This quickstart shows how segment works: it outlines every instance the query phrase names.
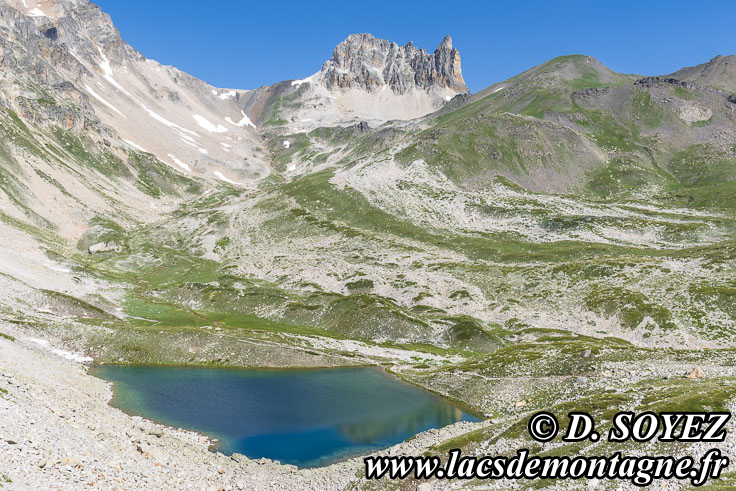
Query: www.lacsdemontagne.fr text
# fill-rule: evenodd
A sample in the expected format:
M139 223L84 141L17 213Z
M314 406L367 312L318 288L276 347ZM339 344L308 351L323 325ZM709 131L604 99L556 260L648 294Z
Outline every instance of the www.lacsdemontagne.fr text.
M689 456L678 458L671 456L622 456L619 452L609 456L529 456L529 450L520 449L514 457L498 456L462 456L460 449L452 449L444 465L441 458L436 456L374 456L364 458L367 479L378 479L386 477L393 479L405 479L411 477L418 479L486 479L490 480L511 479L580 479L623 480L632 482L635 486L647 486L657 479L671 479L690 480L693 485L700 486L710 479L718 478L722 470L728 466L729 459L721 455L719 449L711 449L698 461Z

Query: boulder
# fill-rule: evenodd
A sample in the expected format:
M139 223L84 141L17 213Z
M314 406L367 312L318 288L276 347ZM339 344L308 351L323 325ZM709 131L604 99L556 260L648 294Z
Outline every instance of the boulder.
M699 367L694 367L693 369L688 372L685 376L685 378L692 379L694 379L705 378L705 374L703 370Z
M100 242L90 246L87 251L91 254L96 254L105 251L107 247L106 243L102 242Z
M88 248L88 252L92 255L105 252L111 252L122 253L122 247L114 241L106 242L101 242L94 244Z

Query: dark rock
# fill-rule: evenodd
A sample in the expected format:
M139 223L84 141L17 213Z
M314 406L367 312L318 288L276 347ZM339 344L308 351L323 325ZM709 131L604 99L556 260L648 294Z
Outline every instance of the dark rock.
M673 85L677 85L682 86L686 88L692 88L692 85L687 82L676 79L675 78L654 76L655 77L647 77L639 79L634 82L634 85L649 85L663 83Z
M361 122L357 124L352 126L353 132L355 135L359 135L367 132L371 129L367 122L363 121L361 121Z
M593 87L591 88L587 88L573 93L573 97L577 99L588 99L603 95L609 92L611 90L608 88L599 88Z
M43 31L44 36L48 39L55 41L58 39L58 31L56 27L52 27Z

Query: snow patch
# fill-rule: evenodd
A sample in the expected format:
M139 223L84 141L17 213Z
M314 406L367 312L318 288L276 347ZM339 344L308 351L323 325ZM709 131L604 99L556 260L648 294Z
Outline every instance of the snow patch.
M452 96L448 95L446 96L445 97L445 101L449 102L450 101L452 100Z
M140 151L148 153L148 151L142 147L133 142L129 140L123 139L122 141L129 145L130 146Z
M241 186L242 184L229 179L225 176L219 171L215 171L214 173L215 177L216 177L222 181L231 184Z
M229 98L234 97L236 96L236 92L233 90L232 90L219 95L218 94L218 98L222 100L225 100Z
M174 128L174 132L184 140L185 140L191 144L191 145L195 145L197 143L196 142L193 137L190 136L186 134L180 130L176 128Z
M495 93L500 91L504 89L505 87L506 86L501 86L499 87L498 87L491 92L491 93Z
M45 340L36 338L27 338L27 340L32 342L45 349L57 355L69 360L80 363L90 363L94 360L92 358L73 352L51 347L49 342Z
M291 145L290 141L286 140L282 142L282 146L283 145L285 149L289 149Z
M50 270L61 273L71 273L72 269L62 266L54 265L52 264L48 266Z
M241 110L241 113L243 117L240 122L235 122L229 117L225 117L225 121L235 126L239 127L243 127L250 126L254 128L256 128L256 127L245 113L245 112Z
M84 63L74 51L70 49L69 52L80 64L84 65Z
M121 116L127 119L120 110L119 110L113 105L106 100L101 96L95 92L92 88L87 85L85 85L87 92L104 105L109 108L116 112Z
M299 86L305 83L311 83L313 79L319 72L316 73L304 79L296 80L292 81L291 84L293 86Z
M104 78L117 89L124 94L135 100L135 98L113 78L113 71L111 67L110 62L100 47L97 47L98 52L103 60L98 67L103 71Z
M212 133L223 133L228 131L227 128L221 125L216 125L212 123L204 117L194 113L193 117L199 126L208 131Z
M287 169L287 171L292 172L290 171L295 171L296 169L296 164L291 164Z
M182 127L166 119L153 111L149 109L142 102L141 104L142 108L153 118L165 125L175 129L181 132L185 132L199 138L199 136L197 133Z
M172 154L168 154L169 158L171 158L174 163L178 166L184 170L188 172L192 172L189 166L177 158Z
M33 8L27 13L32 17L47 17L47 16L41 9L37 8Z
M208 154L208 150L207 150L203 148L198 148L198 150L201 154L206 155Z

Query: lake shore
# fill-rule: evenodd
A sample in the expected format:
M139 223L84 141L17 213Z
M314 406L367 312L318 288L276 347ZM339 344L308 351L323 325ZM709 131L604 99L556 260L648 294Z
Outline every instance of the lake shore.
M13 482L3 484L4 488L19 489L78 488L82 487L143 489L178 488L231 489L346 489L360 483L363 470L362 457L321 468L302 470L267 460L252 460L237 454L231 457L208 450L212 442L203 435L158 424L139 417L129 415L108 405L113 395L110 384L87 374L88 366L49 350L25 337L19 329L3 329L17 340L0 339L0 454L0 473ZM436 444L488 424L484 423L458 423L441 429L424 432L412 439L388 449L380 454L420 454Z

